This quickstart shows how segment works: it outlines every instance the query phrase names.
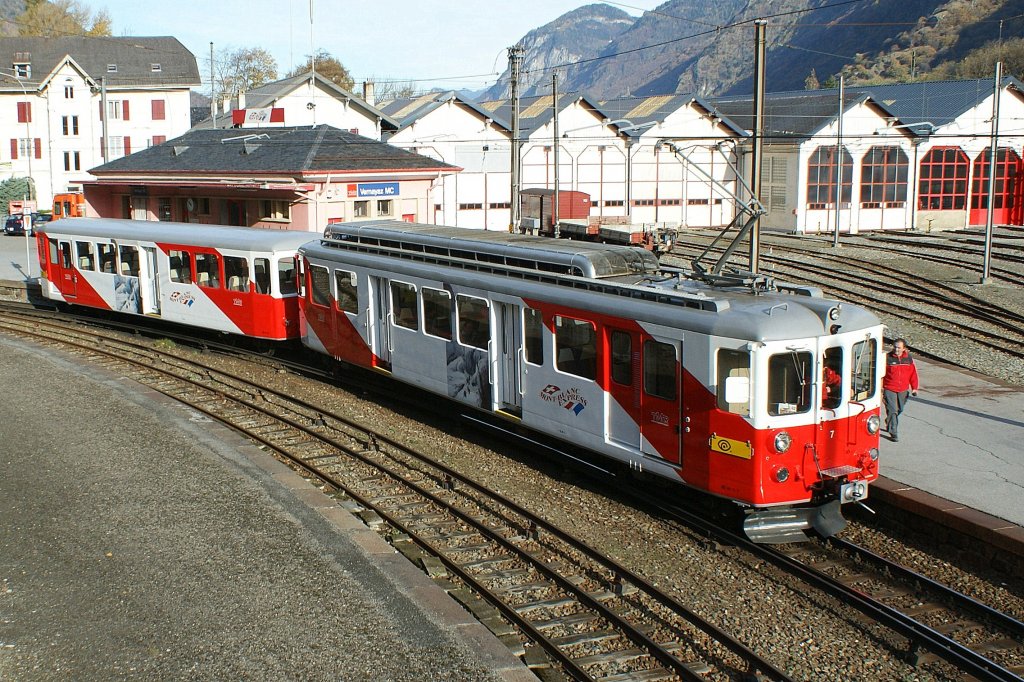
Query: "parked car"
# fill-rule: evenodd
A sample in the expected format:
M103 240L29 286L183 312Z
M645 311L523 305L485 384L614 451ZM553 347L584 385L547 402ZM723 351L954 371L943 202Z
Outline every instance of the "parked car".
M22 215L10 215L7 219L4 225L4 234L14 236L24 235L24 223ZM53 220L53 215L46 213L33 213L31 218L32 220L32 228L28 231L31 237L34 233L34 227Z
M13 236L24 235L24 225L23 216L19 215L11 215L6 220L4 226L4 234Z

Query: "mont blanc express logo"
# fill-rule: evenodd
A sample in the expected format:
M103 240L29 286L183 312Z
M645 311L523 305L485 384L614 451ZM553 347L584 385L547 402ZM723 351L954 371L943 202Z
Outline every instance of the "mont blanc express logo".
M169 298L170 302L177 303L190 308L195 303L195 299L191 293L185 292L173 292Z
M575 415L579 415L583 411L587 405L587 401L582 395L578 388L573 388L563 389L556 385L548 384L540 393L541 399L548 402L554 403L567 410L572 411Z

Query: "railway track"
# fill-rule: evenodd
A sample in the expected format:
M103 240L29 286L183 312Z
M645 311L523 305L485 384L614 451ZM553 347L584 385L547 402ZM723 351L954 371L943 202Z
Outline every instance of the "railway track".
M916 666L929 666L939 662L949 665L970 679L985 682L1020 682L1024 673L1024 623L898 564L885 559L851 543L835 538L815 543L779 546L756 545L740 535L712 524L669 500L654 500L646 497L638 500L639 504L653 504L666 519L675 520L770 563L786 573L858 610L867 620L881 624L899 635L905 642L904 659Z
M185 361L148 345L11 312L0 312L0 327L7 332L66 349L134 379L238 431L292 463L370 525L390 536L394 544L437 578L448 581L450 592L523 656L534 669L558 673L548 679L603 680L609 682L691 679L791 679L737 640L634 573L522 507L466 477L340 415L208 366Z
M992 304L978 297L933 280L906 280L905 272L895 268L842 255L822 253L814 250L785 247L778 248L838 264L834 267L818 265L812 269L808 268L806 260L798 260L777 254L773 243L771 252L762 259L774 273L842 293L841 297L944 334L953 334L973 341L985 347L1018 359L1024 358L1020 348L1024 341L1024 314ZM705 247L691 244L675 246L673 256L682 257L681 251L695 256ZM850 271L850 264L860 268L865 274ZM879 281L879 273L887 279L884 283ZM917 304L913 310L909 309L908 302ZM936 314L924 314L930 309L937 310Z

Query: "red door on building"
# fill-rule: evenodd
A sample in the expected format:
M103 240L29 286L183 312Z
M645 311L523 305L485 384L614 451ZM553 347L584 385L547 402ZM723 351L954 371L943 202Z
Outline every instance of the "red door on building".
M1012 149L1000 147L997 154L993 207L993 222L997 224L1021 225L1024 218L1024 184L1021 177L1024 167L1020 156ZM971 225L984 225L987 221L989 181L989 162L990 148L986 148L974 161L971 197L971 207L969 221Z

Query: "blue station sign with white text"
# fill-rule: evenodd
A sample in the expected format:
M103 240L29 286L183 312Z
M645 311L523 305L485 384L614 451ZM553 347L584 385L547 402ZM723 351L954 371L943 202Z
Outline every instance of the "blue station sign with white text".
M351 197L366 198L379 198L394 197L399 195L399 182L382 182L380 183L359 183L354 185L350 184L348 194Z

